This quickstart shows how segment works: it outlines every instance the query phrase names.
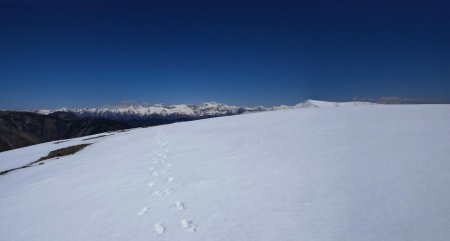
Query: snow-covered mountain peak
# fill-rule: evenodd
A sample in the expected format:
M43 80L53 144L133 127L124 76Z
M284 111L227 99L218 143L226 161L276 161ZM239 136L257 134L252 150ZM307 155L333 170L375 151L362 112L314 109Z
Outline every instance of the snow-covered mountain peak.
M317 107L335 107L350 106L367 105L371 105L375 103L365 102L354 101L348 102L336 102L324 101L308 99L294 106L296 108L300 108Z
M210 107L219 106L225 106L225 104L217 102L211 101L209 102L204 102L199 105L202 106L212 106Z

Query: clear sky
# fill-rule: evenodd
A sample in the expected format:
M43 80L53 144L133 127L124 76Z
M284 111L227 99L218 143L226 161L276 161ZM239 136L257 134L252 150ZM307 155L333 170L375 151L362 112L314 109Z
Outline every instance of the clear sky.
M0 108L20 109L66 107L92 107L129 101L176 104L214 101L238 105L265 105L294 104L308 98L331 100L350 100L354 97L400 96L418 98L450 99L450 1L411 0L369 1L316 1L235 1L231 0L217 1L126 1L0 0Z

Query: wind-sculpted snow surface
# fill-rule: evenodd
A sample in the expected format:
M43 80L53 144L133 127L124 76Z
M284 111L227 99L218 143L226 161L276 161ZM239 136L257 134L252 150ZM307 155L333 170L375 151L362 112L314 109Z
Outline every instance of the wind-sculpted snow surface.
M450 105L385 106L381 105L346 105L339 108L303 108L211 119L147 128L140 128L91 140L92 144L78 153L48 161L43 165L22 169L0 176L0 240L16 241L81 240L101 241L122 240L144 241L151 240L265 241L334 240L357 241L421 241L425 240L450 241ZM51 150L84 142L78 138L59 144L47 143L0 153L0 165L3 161L10 168L45 155Z

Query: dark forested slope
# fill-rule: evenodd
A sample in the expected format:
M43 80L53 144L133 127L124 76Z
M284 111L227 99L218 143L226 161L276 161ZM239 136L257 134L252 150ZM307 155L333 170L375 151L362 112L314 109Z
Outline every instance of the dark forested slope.
M63 112L57 112L47 115L43 115L29 112L9 111L0 111L0 151L4 151L12 149L40 143L50 141L77 137L110 131L125 129L132 127L128 124L117 121L98 118L80 118L71 113Z

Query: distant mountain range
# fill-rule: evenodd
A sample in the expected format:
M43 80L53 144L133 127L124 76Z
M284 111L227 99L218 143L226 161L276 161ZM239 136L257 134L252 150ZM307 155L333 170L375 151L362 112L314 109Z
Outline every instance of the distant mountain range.
M259 106L255 107L237 106L231 106L215 102L211 102L203 103L198 105L188 104L171 105L159 104L149 106L139 105L135 105L123 107L97 108L90 108L72 109L64 108L52 110L46 109L37 110L36 112L42 114L49 114L55 112L70 112L79 117L92 117L109 119L123 121L136 125L156 124L173 122L191 120L215 117L269 111L297 108L314 107L325 107L334 106L372 104L368 102L331 102L312 100L307 100L293 106L289 106L285 105L270 107Z
M154 118L157 117L167 119L176 119L181 118L194 119L214 117L265 111L269 109L262 106L254 107L231 106L214 102L208 102L197 105L189 104L170 105L158 104L149 106L139 105L125 106L105 108L92 108L70 109L64 108L52 110L44 109L36 111L42 114L48 114L57 111L72 112L78 116L87 117L99 117L111 119L125 120Z
M204 103L197 105L182 104L178 105L168 105L160 104L149 106L139 105L105 108L91 108L73 109L63 108L51 110L47 109L43 109L30 112L12 111L0 111L0 151L12 149L44 142L77 137L110 131L125 129L136 127L153 126L177 122L195 120L216 117L288 109L318 107L334 107L354 105L362 105L373 104L366 102L331 102L312 100L307 100L293 106L281 105L283 106L267 107L259 106L255 107L235 106L231 106L219 103L213 102Z

